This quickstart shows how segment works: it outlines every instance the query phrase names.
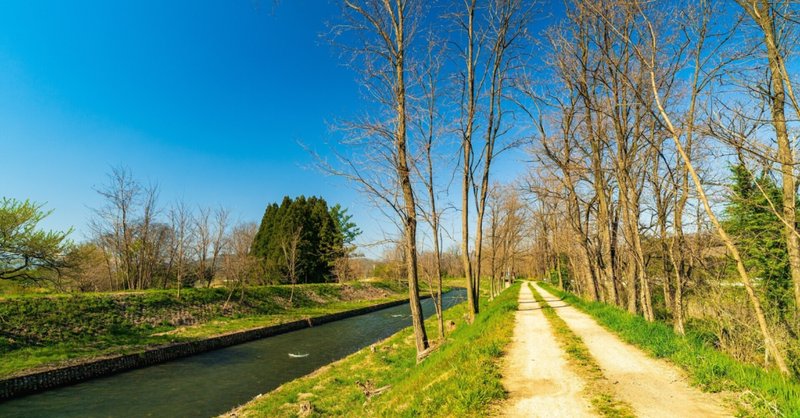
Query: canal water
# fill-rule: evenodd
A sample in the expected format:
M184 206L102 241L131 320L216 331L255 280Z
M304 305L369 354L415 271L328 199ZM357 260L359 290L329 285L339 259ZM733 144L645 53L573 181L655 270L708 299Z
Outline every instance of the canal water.
M0 417L209 417L218 415L248 401L259 394L268 392L286 382L302 376L371 344L388 337L411 324L409 306L403 305L214 351L158 365L123 373L0 403ZM466 295L465 289L458 289L444 295L443 303L446 309L463 301ZM422 302L426 318L434 313L432 301L428 298Z

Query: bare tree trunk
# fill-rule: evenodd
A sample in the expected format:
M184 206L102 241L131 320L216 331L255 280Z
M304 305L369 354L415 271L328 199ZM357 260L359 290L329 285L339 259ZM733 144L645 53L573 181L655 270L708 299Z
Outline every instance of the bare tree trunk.
M595 118L592 111L595 107L592 101L592 96L590 84L588 38L580 39L580 49L582 70L579 82L579 91L584 104L584 121L587 139L590 143L591 149L591 167L594 178L593 184L597 202L597 222L598 244L597 265L608 301L619 306L619 300L616 289L616 280L612 255L612 240L610 228L611 222L605 174L603 163L603 147L601 139L595 128Z
M560 255L556 254L556 265L558 281L558 285L561 290L568 290L564 288L564 283L562 275L562 266L561 259Z
M297 279L299 255L299 247L302 237L302 225L300 225L295 228L293 228L289 236L283 236L280 244L284 257L285 262L291 285L289 305L292 306L295 287L297 283Z
M396 53L395 68L395 92L397 119L396 141L397 155L397 170L402 190L405 209L405 245L410 302L416 346L418 354L422 353L429 347L419 295L416 233L417 227L417 221L416 204L410 177L409 165L407 155L406 128L407 116L405 82L405 34L405 0L396 0L395 9L387 7L390 14L394 11L396 16L393 20Z
M420 175L427 190L428 206L428 211L421 210L423 216L431 227L434 253L434 282L431 286L432 297L437 317L438 335L439 339L443 340L445 336L442 301L442 259L440 243L440 214L437 207L436 188L433 159L435 143L439 134L437 130L438 119L437 114L438 87L439 75L442 65L441 58L434 39L429 39L428 54L428 66L419 81L424 93L424 122L420 123L420 133L424 140L423 145L425 152L425 173Z
M443 340L445 336L442 299L442 274L441 251L439 241L439 232L438 215L434 206L432 206L432 211L436 220L432 226L433 230L434 249L435 269L436 290L434 303L436 310L437 317L438 333L440 340Z
M462 234L461 247L462 259L467 287L468 322L473 322L479 310L478 301L475 296L476 292L469 245L470 241L469 234L469 200L473 153L472 146L477 100L475 88L476 79L475 46L475 19L476 1L472 0L467 6L467 49L465 57L466 62L465 97L467 107L466 112L462 142L463 157L462 166L462 202L461 206Z
M381 158L370 161L384 163L379 179L363 175L352 159L344 158L351 171L350 175L344 174L362 186L373 197L389 205L398 216L403 228L403 247L409 290L409 302L418 357L424 354L429 347L419 295L417 244L417 210L410 170L409 146L407 140L408 109L406 88L407 56L417 14L421 10L419 4L405 0L345 0L344 5L350 21L340 28L346 31L357 31L364 35L357 40L362 44L353 50L367 62L363 70L366 77L367 88L375 89L373 95L386 112L391 112L393 118L387 123L370 121L350 127L368 138L378 137L385 142L381 143ZM364 169L374 174L376 169L373 165ZM384 188L386 182L380 180L390 180L390 189ZM341 175L341 171L331 170ZM405 26L409 18L409 27Z
M782 183L782 215L784 223L784 232L787 248L796 306L800 308L800 240L797 233L796 224L796 183L794 154L788 133L785 111L786 103L786 85L784 85L785 67L782 60L780 40L776 32L776 16L780 13L769 0L737 0L759 27L763 34L769 68L770 85L768 91L772 123L776 136L778 147L778 159L780 164Z
M665 197L661 182L660 165L660 149L662 148L663 142L652 144L652 170L650 177L655 203L656 219L658 231L658 238L661 250L662 266L663 271L662 284L662 288L666 311L671 315L673 312L673 289L671 277L671 272L674 268L672 262L672 257L668 239L667 224L668 209L667 206L667 197Z

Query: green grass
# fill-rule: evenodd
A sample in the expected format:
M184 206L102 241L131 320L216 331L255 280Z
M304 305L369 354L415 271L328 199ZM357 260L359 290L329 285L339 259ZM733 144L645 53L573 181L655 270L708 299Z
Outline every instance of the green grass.
M616 399L614 391L612 386L605 377L596 361L591 355L583 340L570 329L566 323L544 299L531 284L528 284L534 298L540 305L543 313L547 319L559 344L567 354L569 363L586 382L584 393L589 399L596 412L605 417L635 417L631 406L623 401Z
M291 305L287 304L290 291L289 286L265 286L249 288L242 303L236 294L228 308L222 309L228 295L226 289L186 289L178 301L174 291L149 291L132 293L63 295L18 297L0 300L0 377L6 377L110 355L134 353L159 345L200 339L240 330L266 326L363 307L408 297L406 291L394 283L350 283L346 285L330 284L298 285Z
M539 283L542 287L595 318L601 325L620 336L623 340L640 348L654 357L668 359L685 370L694 384L709 392L729 391L740 394L738 401L739 414L745 416L756 416L773 417L777 416L796 417L800 416L800 383L792 379L782 377L778 372L743 363L712 347L702 335L688 329L686 337L678 336L669 325L659 322L649 323L639 316L631 314L619 308L601 303L586 301L573 295L559 290L545 283Z
M481 313L472 325L465 324L465 303L445 311L445 319L456 322L457 328L447 336L447 341L417 365L413 337L410 327L381 342L325 367L307 376L290 382L269 393L255 399L236 412L243 416L254 417L269 417L298 416L303 411L311 416L485 416L490 413L495 403L507 396L501 384L500 359L512 335L519 285L515 285L489 303L484 301ZM381 393L368 398L364 387L370 390L385 388ZM435 317L427 321L427 330L435 331Z

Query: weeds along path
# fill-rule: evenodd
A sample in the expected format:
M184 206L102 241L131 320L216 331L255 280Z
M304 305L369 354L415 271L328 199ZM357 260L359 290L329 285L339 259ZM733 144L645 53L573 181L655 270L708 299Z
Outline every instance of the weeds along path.
M722 405L720 399L690 386L681 372L675 367L663 361L650 358L642 351L624 342L601 326L587 314L581 312L534 284L536 289L567 324L583 341L602 370L606 378L614 384L617 397L631 405L637 416L646 417L720 417L733 416Z
M560 347L539 305L534 299L528 286L524 285L520 288L519 303L512 340L508 350L503 368L503 385L510 394L503 406L503 415L513 417L593 417L591 405L581 396L584 384L581 378L570 369L563 351Z

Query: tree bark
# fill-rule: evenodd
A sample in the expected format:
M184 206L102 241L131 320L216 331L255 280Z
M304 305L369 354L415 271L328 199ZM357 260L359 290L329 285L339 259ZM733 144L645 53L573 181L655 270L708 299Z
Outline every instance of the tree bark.
M463 155L462 188L462 203L461 207L462 217L462 235L461 246L462 260L467 288L467 304L468 322L473 322L479 310L478 300L475 296L476 292L469 245L470 241L469 234L469 201L472 159L473 152L472 147L472 141L474 130L474 121L476 109L475 81L475 41L474 24L476 1L472 0L467 6L467 42L466 65L466 88L467 112L462 142Z
M397 151L397 170L402 190L405 212L405 245L409 298L416 346L418 354L423 352L429 347L419 295L418 272L416 235L417 223L416 204L411 182L407 151L407 117L405 79L405 3L401 0L396 0L396 20L394 21L397 53L395 65L396 84L395 89L397 105L396 109L397 115L396 145Z

